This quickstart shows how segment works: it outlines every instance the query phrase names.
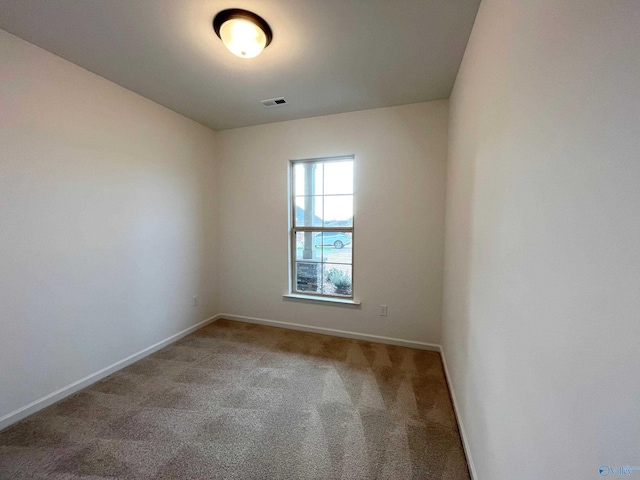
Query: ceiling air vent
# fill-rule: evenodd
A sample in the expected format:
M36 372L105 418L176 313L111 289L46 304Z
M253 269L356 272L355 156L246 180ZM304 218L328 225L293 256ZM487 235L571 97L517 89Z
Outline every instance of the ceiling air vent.
M260 101L261 104L266 107L274 107L284 105L288 104L287 103L283 96L282 97L276 98L264 100Z

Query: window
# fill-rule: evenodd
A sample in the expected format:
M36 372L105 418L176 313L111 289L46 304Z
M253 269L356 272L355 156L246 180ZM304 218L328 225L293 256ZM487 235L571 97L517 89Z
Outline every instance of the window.
M353 295L353 255L354 233L353 213L354 197L354 157L346 157L292 161L290 170L291 174L291 219L290 231L291 253L291 294L352 299Z

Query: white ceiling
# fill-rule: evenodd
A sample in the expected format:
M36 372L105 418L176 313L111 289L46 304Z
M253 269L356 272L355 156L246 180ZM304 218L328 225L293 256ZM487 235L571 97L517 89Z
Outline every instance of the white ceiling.
M0 0L0 28L12 33L116 83L216 130L351 111L448 98L464 52L480 0ZM216 13L227 8L243 8L259 14L270 24L274 36L272 44L256 59L240 59L228 52L212 30L212 20ZM289 103L285 107L264 108L258 101L283 95Z

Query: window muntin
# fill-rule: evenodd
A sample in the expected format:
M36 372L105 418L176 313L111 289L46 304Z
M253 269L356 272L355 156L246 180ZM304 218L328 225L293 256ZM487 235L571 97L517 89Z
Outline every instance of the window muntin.
M353 219L354 189L353 179L354 165L354 156L333 158L291 161L291 223L290 227L291 257L291 294L314 295L328 297L353 298L353 240L354 236Z

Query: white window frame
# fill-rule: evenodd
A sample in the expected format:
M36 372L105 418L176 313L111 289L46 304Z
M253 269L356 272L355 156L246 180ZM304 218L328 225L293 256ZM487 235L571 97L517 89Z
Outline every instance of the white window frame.
M355 184L355 154L338 156L307 159L289 160L289 202L290 206L289 221L289 249L290 253L289 264L289 294L284 297L300 298L359 305L354 299L355 285L355 268L354 264L355 256ZM295 165L305 163L326 163L352 160L354 184L352 196L354 205L351 227L295 226L296 211L295 194ZM296 272L297 250L296 237L297 232L345 232L351 234L351 295L338 295L296 290ZM326 263L322 260L321 264Z

